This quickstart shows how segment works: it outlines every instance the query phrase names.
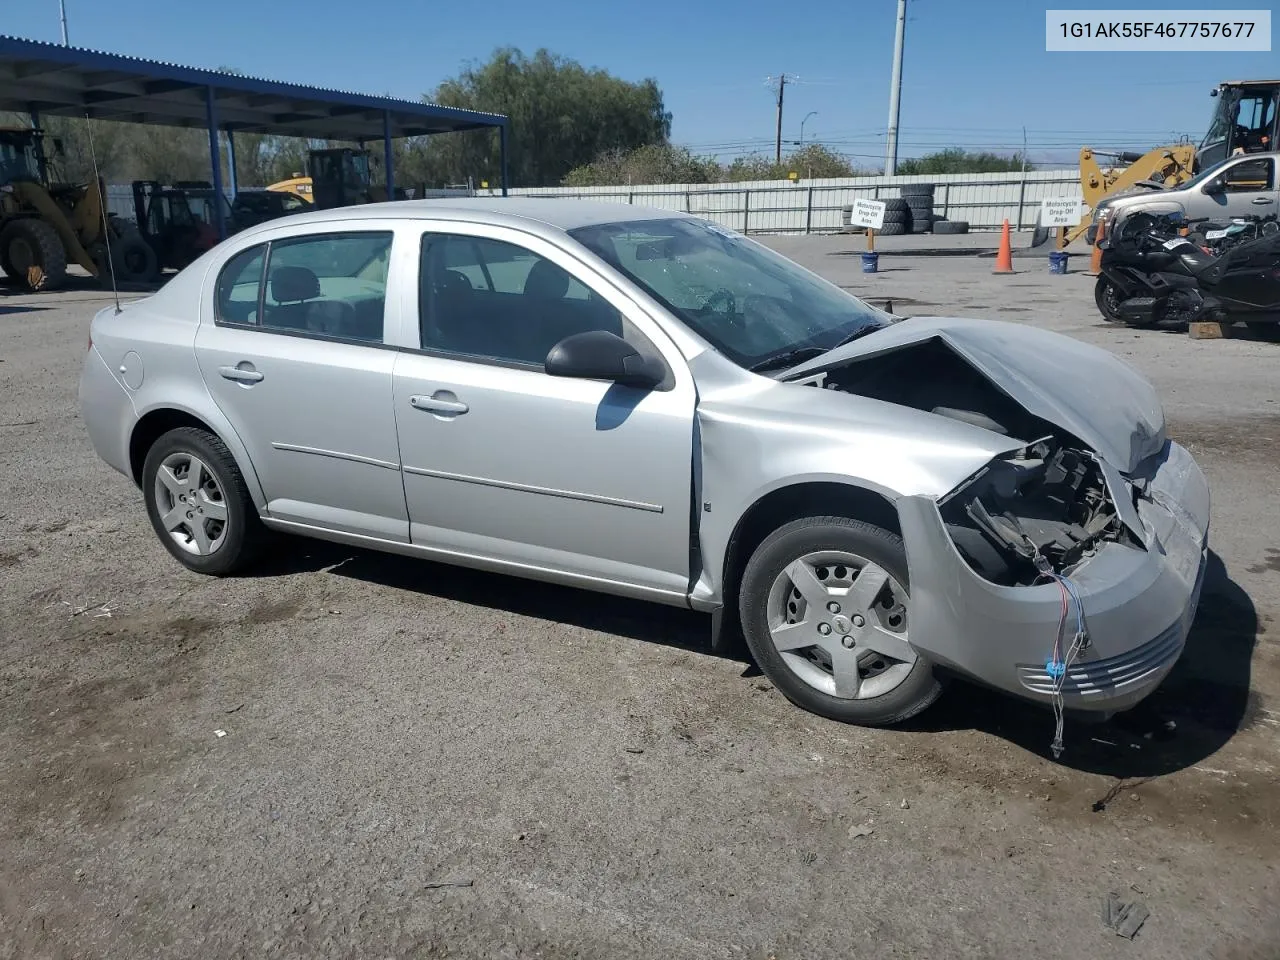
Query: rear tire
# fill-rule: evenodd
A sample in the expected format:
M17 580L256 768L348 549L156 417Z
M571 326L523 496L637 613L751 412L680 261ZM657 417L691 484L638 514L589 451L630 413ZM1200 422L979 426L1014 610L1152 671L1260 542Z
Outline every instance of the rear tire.
M906 556L901 538L885 529L845 517L804 517L778 528L759 545L748 562L739 593L739 612L747 644L759 667L784 696L801 708L836 721L871 726L889 725L908 719L931 705L943 690L930 663L907 644L909 605ZM829 599L842 608L833 611L825 602ZM864 575L870 585L859 594Z
M47 222L33 218L22 218L10 222L0 234L0 260L7 275L31 291L56 289L65 283L67 265L66 254L57 231Z
M249 567L259 556L268 534L260 519L239 468L227 447L216 435L198 428L182 427L163 434L149 449L144 463L141 480L147 514L158 537L170 554L188 569L217 577L232 574Z

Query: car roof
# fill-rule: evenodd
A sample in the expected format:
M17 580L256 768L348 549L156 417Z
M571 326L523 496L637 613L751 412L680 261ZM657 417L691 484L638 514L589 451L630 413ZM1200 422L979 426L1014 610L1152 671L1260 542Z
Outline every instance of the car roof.
M682 212L622 203L550 197L461 197L383 202L304 212L273 223L278 226L284 223L301 226L306 223L381 218L414 219L440 219L503 225L527 225L532 222L564 231L596 224L651 219L688 218Z

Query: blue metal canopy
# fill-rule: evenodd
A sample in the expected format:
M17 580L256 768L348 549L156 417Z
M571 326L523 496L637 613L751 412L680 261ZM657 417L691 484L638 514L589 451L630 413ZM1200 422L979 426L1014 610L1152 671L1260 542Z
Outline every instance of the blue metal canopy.
M0 111L28 112L37 126L41 116L56 115L205 129L209 132L212 180L217 194L223 191L218 133L225 132L234 158L234 132L246 132L346 141L383 140L387 197L394 196L392 139L496 127L500 136L502 193L507 194L507 116L432 104L286 83L0 35ZM221 205L215 205L219 235L227 233Z
M211 90L221 129L311 138L353 141L406 137L485 128L505 128L508 117L426 103L293 84L0 35L0 110L48 115L81 116L128 122L202 128L207 124L207 99Z

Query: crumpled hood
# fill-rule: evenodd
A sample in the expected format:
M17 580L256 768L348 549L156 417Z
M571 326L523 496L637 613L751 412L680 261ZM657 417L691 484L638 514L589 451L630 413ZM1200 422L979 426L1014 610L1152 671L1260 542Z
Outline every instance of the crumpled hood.
M900 321L788 370L783 377L788 380L938 338L1030 413L1072 434L1124 473L1132 473L1143 460L1162 449L1165 441L1164 413L1156 391L1136 370L1112 353L1059 334L1012 322L939 317L914 317Z

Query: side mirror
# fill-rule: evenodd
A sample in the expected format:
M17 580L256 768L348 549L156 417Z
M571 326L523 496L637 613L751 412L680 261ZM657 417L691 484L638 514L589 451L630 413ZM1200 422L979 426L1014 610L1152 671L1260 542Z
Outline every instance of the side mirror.
M605 380L628 386L647 388L655 387L665 379L666 370L659 360L643 355L621 337L606 331L597 330L572 335L561 340L549 351L544 364L545 372L553 376Z

